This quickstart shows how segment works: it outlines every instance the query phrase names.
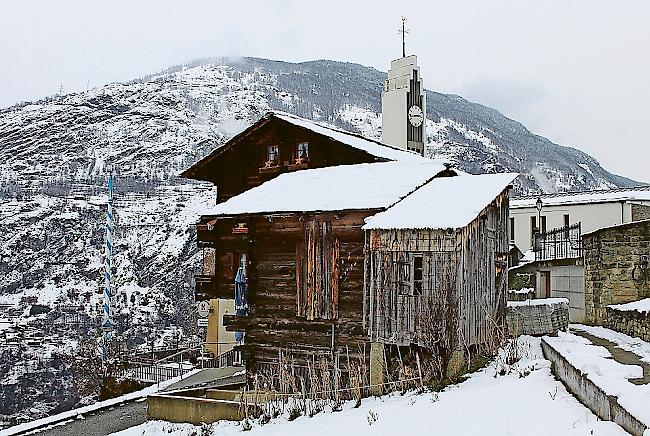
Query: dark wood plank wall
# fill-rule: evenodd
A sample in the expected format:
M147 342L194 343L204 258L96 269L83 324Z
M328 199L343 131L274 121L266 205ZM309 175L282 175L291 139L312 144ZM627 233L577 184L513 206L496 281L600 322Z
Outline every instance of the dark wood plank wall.
M218 203L258 185L283 173L308 168L317 168L340 165L375 162L376 158L363 151L347 146L303 128L285 122L276 118L272 119L238 143L227 149L217 158L203 169L204 179L210 180L218 186L217 197ZM267 145L279 145L280 156L278 169L262 169L266 160ZM296 145L303 142L309 142L309 158L305 165L294 166Z
M356 356L365 341L362 327L364 236L362 228L364 218L377 211L363 211L332 214L293 214L282 216L253 216L219 220L220 241L218 251L220 258L227 261L227 257L248 248L249 268L249 302L252 311L248 317L225 317L224 322L229 330L246 332L244 351L252 370L259 363L276 361L280 350L290 350L299 363L315 354L330 354L332 349L349 351ZM296 260L302 258L306 261L308 240L316 226L325 226L328 240L321 248L325 256L337 257L337 261L330 263L329 275L334 281L338 276L338 286L331 285L329 297L318 300L320 310L314 310L310 317L298 304L304 304L306 274L298 272ZM219 288L234 296L234 271L227 268L219 277ZM231 230L237 223L246 221L249 231L249 235L233 235ZM317 292L314 285L311 292ZM298 290L301 283L303 290Z

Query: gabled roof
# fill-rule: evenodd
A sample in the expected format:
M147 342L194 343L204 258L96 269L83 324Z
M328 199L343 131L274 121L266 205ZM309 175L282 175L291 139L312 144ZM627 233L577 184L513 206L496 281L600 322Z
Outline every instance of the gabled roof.
M650 186L641 186L630 188L619 188L607 190L599 190L576 192L568 192L552 194L533 195L523 197L513 198L510 203L510 208L527 208L534 207L538 197L542 199L544 206L580 204L598 203L628 201L650 201Z
M376 229L456 229L464 227L473 221L481 212L489 204L514 181L518 174L514 173L475 175L463 174L453 177L447 177L435 178L386 210L366 219L363 230Z
M302 118L292 114L277 111L275 112L269 112L267 116L274 116L294 125L301 127L339 142L364 151L378 158L389 160L396 160L421 161L426 159L419 154L389 145L383 143L348 131Z
M416 153L385 144L375 140L325 124L320 123L280 111L273 111L267 113L255 123L216 149L211 153L181 173L182 177L194 178L206 164L216 159L223 153L271 121L276 120L307 130L340 143L365 152L372 156L378 161L422 161L426 159Z
M445 169L443 162L427 159L416 161L405 161L347 165L305 170L282 174L275 178L219 204L204 212L205 215L225 216L246 214L321 211L376 209L387 208L425 183Z

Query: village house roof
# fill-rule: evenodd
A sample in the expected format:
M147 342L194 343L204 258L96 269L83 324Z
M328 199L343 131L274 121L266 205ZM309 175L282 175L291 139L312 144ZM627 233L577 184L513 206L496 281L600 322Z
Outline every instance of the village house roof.
M426 159L419 154L399 148L341 129L329 125L323 124L299 117L295 115L278 111L267 113L267 116L273 117L274 116L294 125L310 130L315 133L325 136L342 143L364 151L378 158L382 158L388 160L415 161L421 161Z
M376 229L455 229L464 227L474 220L494 199L510 185L519 174L513 173L475 175L463 174L453 177L447 177L435 178L386 210L366 219L363 230Z
M223 153L251 135L269 123L279 121L307 130L340 143L367 153L378 161L422 161L426 159L417 153L401 149L330 125L313 121L280 111L270 111L253 124L235 136L187 169L182 172L180 176L191 178L204 179L201 175L207 165L214 161L218 160Z
M443 162L429 159L412 161L385 162L338 166L304 170L282 174L275 178L215 206L211 210L205 211L205 215L218 216L265 213L323 211L353 210L387 208L418 188L446 169Z
M526 196L511 199L510 204L511 209L524 208L534 208L538 196L542 199L544 206L549 206L579 204L600 203L627 201L650 201L650 186L639 186L641 187L611 189L607 190L600 190L577 192L569 192Z

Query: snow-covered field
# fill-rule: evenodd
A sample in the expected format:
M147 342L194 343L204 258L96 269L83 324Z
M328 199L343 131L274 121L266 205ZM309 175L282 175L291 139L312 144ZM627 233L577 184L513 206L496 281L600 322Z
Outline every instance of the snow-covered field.
M365 399L358 409L351 403L346 403L340 412L325 411L313 417L300 417L291 422L284 415L264 425L254 421L249 434L260 435L413 435L418 434L503 436L508 435L623 435L627 434L615 423L599 421L595 415L575 399L551 373L550 362L543 358L539 338L523 337L518 340L522 358L513 365L506 365L502 356L485 368L474 373L464 382L447 388L441 392L394 394L382 397ZM115 434L121 436L143 436L163 434L186 435L232 435L245 431L239 422L221 422L203 427L186 424L175 424L159 421L152 421Z

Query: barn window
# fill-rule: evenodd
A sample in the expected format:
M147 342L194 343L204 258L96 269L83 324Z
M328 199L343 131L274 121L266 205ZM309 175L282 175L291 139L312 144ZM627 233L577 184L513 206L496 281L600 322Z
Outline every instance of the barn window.
M279 161L279 146L277 145L270 145L268 146L267 147L266 158L266 162L268 163L277 164Z
M417 296L422 295L423 275L423 258L422 254L415 254L413 257L413 264L412 287L412 294Z
M302 143L298 143L296 149L296 161L301 160L303 161L308 159L309 157L309 144L308 142L304 142Z

